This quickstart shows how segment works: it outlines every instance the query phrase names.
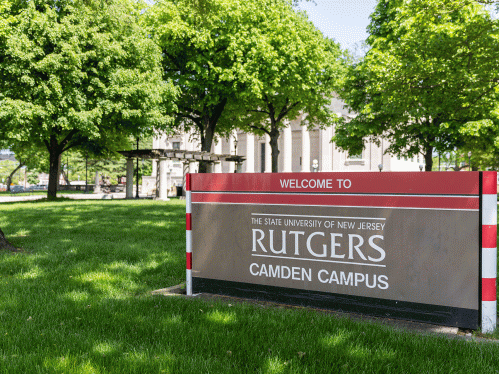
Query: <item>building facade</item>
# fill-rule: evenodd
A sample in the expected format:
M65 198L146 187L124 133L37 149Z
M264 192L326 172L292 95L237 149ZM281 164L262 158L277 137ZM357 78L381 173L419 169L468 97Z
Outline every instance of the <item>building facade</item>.
M319 129L315 127L309 130L306 115L300 115L281 131L279 138L278 172L357 172L378 171L381 164L383 171L419 171L425 160L421 156L410 159L398 158L384 153L389 144L386 140L381 140L380 146L368 142L361 155L351 155L347 152L341 151L330 141L334 134L334 128ZM266 173L271 172L271 152L269 136L258 136L240 131L235 131L227 138L216 138L210 152L217 154L226 154L243 156L245 160L239 167L238 172L249 173ZM165 135L154 137L152 149L172 149L192 151L200 150L200 144L192 133L182 133L172 136ZM170 191L175 186L182 185L185 171L197 172L198 166L196 162L185 163L168 160L167 167L170 177ZM211 172L218 173L234 173L238 167L234 162L214 162L211 167ZM344 102L338 99L333 99L331 107L334 112L348 120L354 115L344 108ZM144 182L150 187L144 186L145 190L152 188L156 185L157 170L157 161L153 161L153 169L151 177Z

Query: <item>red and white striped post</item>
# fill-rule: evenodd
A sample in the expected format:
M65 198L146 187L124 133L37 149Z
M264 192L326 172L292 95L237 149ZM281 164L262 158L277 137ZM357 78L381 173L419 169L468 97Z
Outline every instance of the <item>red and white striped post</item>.
M481 326L484 333L492 332L496 329L497 313L496 281L497 273L497 172L482 172L482 267L482 321Z
M188 296L192 296L192 236L191 215L192 211L191 188L191 174L186 174L186 232L186 293Z

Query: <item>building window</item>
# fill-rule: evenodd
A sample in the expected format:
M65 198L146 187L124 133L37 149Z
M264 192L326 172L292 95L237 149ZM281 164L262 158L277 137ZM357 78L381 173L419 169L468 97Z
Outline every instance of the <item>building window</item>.
M172 149L176 150L180 150L180 142L172 142Z

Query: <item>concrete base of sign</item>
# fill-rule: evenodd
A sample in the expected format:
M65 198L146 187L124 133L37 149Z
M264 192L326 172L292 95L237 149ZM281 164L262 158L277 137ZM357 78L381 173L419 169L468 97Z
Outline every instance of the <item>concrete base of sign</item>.
M472 329L475 330L479 328L478 319L478 310L406 302L323 292L254 284L249 285L245 283L192 277L192 290L196 293L212 293L235 297L248 298L314 308L327 309L338 312L364 314L373 317L378 317L398 319L406 319L411 321Z
M339 318L348 318L354 320L369 321L374 323L392 327L396 329L424 334L438 334L453 339L459 339L471 341L493 342L497 342L497 340L481 338L473 336L469 330L460 329L456 327L442 326L418 322L388 318L370 316L353 313L347 313L318 308L308 307L304 308L310 311L315 312L326 313ZM193 295L196 299L201 299L207 301L220 301L232 305L242 303L250 303L265 308L298 308L303 309L304 307L269 301L265 301L245 298L234 297L216 294L206 293L201 293ZM184 283L167 288L152 291L152 295L159 295L167 297L179 296L182 297L187 297Z

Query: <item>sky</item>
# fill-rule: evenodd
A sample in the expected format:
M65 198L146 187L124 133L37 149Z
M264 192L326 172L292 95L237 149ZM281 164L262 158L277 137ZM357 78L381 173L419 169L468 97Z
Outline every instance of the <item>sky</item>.
M340 44L342 49L350 49L352 52L355 44L364 41L368 36L366 28L370 22L369 16L374 10L378 1L376 0L315 0L315 4L311 2L302 1L299 7L307 12L310 19L314 24L324 35L333 39Z

